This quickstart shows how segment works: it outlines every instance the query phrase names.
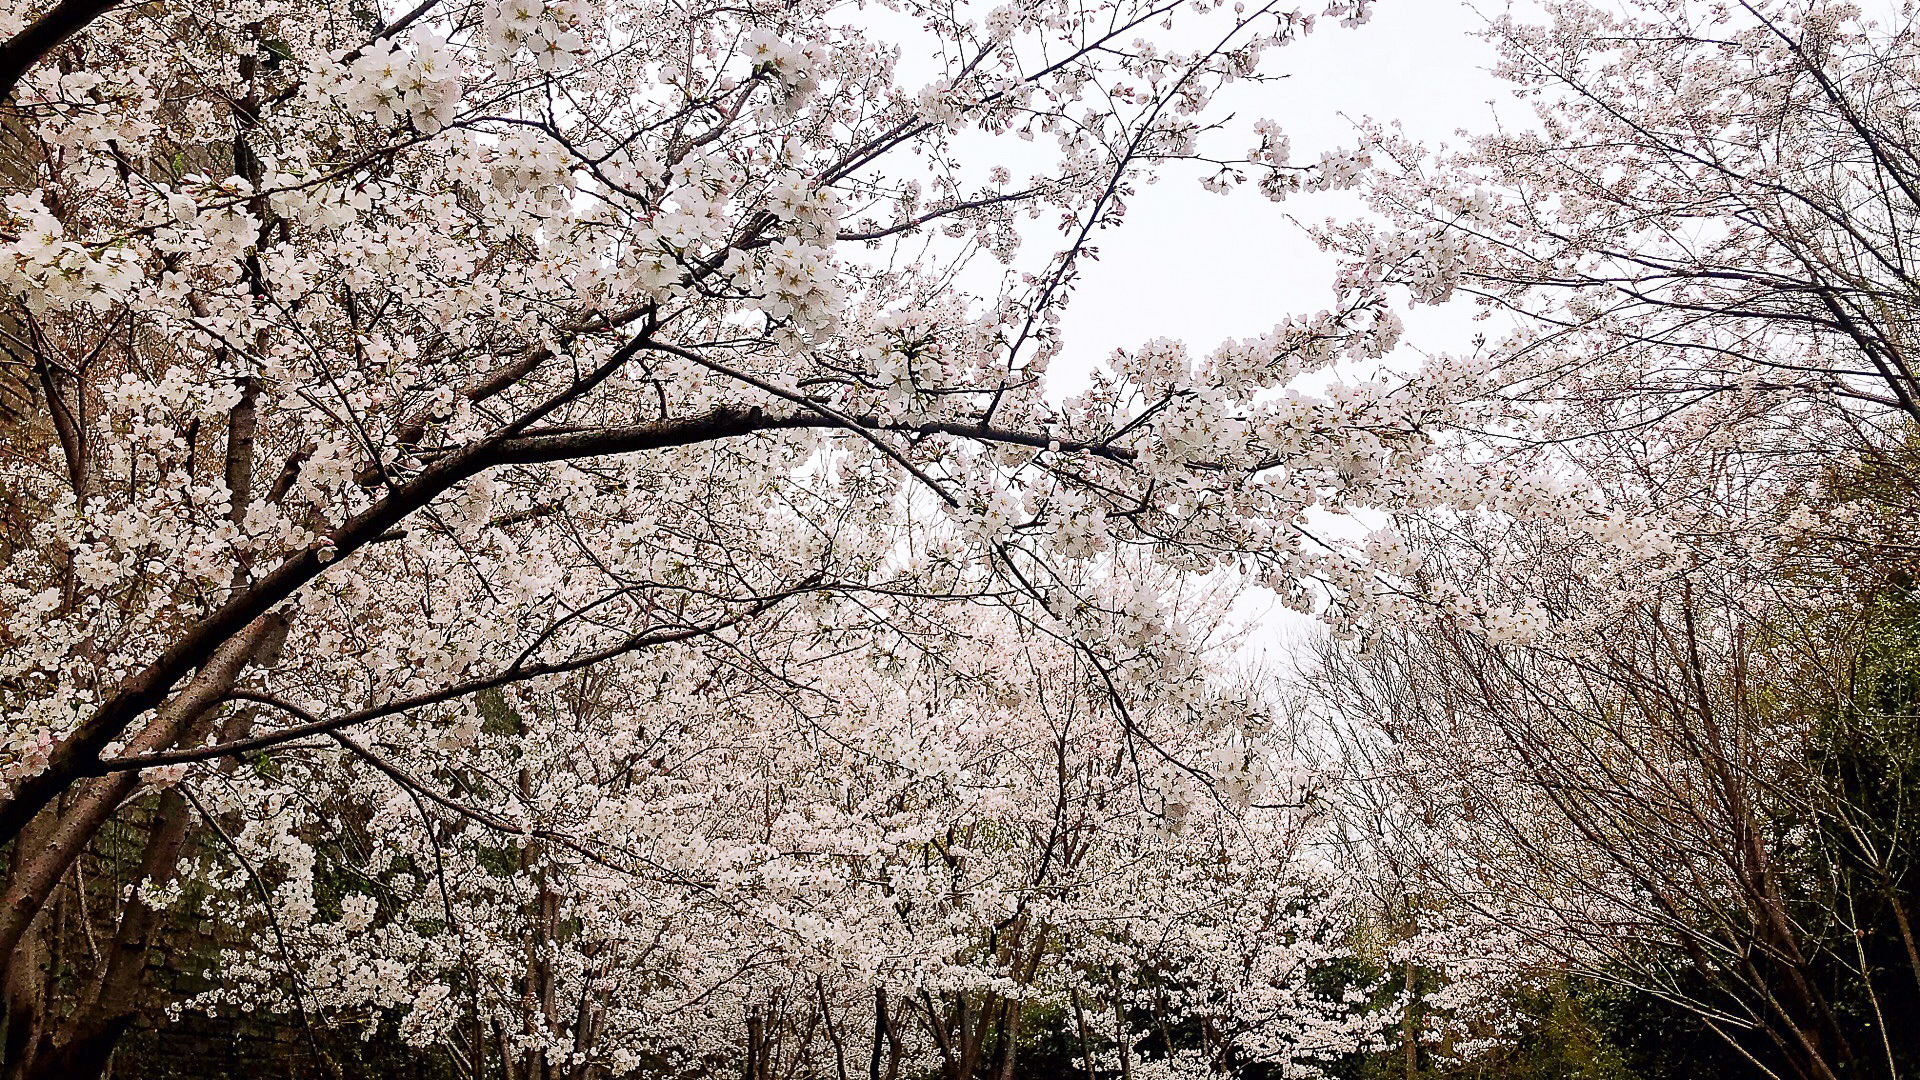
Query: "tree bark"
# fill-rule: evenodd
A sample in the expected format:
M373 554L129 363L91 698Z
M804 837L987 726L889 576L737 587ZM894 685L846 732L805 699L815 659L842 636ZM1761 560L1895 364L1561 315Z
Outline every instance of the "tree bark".
M0 1046L0 1077L15 1080L30 1066L43 1038L48 1019L46 990L52 958L45 936L45 920L29 920L6 954L4 973L5 1034ZM20 873L46 840L54 824L51 816L33 823L14 846L9 862L9 879Z
M1023 1012L1021 1004L1016 1001L1007 1004L1007 1018L1005 1026L998 1071L998 1080L1014 1080L1018 1040Z
M1403 1036L1404 1072L1406 1080L1417 1080L1418 1067L1417 1020L1415 1013L1415 968L1409 960L1405 966L1404 989L1407 998L1402 1021Z
M43 1032L43 1047L36 1053L24 1075L30 1080L92 1080L103 1075L117 1041L137 1016L146 967L147 951L164 915L144 902L137 891L129 900L114 934L103 970L73 1018L58 1032ZM171 882L188 834L189 806L176 790L162 793L142 856L138 878L161 886Z
M0 102L11 98L15 86L30 68L74 34L119 4L119 0L65 0L0 45Z
M164 928L164 911L149 907L136 890L116 926L102 970L76 1007L75 1013L58 1033L43 1033L44 1045L35 1056L25 1080L94 1080L107 1074L113 1051L142 1008L148 952ZM161 793L142 853L136 881L150 881L161 888L173 882L190 836L191 807L176 788ZM222 740L240 737L251 727L251 712L242 709L229 715L218 734ZM188 743L205 733L198 723L187 732ZM230 773L238 764L231 760L221 763L220 772Z

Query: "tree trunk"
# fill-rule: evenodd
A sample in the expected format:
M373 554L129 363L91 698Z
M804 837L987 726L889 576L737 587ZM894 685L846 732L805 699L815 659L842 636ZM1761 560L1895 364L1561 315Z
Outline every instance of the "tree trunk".
M43 1047L34 1055L25 1076L30 1080L94 1080L103 1075L119 1039L135 1018L140 1007L148 950L164 915L144 902L137 890L127 903L112 940L104 968L69 1021L58 1033L42 1032ZM136 880L163 886L172 881L187 838L190 818L188 803L175 789L162 793L149 832Z
M28 920L16 937L4 962L5 1027L4 1042L0 1044L0 1075L7 1080L15 1080L25 1074L44 1037L47 1024L47 987L52 957L45 934L47 919ZM15 844L8 866L9 881L22 871L46 841L55 823L50 814L32 823Z
M42 1020L14 1022L15 1007L23 1007L32 986L44 984L45 951L29 940L32 929L62 877L67 873L122 804L138 790L139 773L127 770L85 783L70 802L54 804L35 817L16 844L0 901L0 976L7 988L9 1021L0 1073L7 1080L30 1076L34 1057L51 1034ZM173 745L190 724L213 709L255 657L276 652L288 627L282 616L268 615L255 621L219 649L175 697L166 703L128 748L129 753L155 752Z
M1001 1051L997 1080L1013 1080L1016 1061L1017 1045L1022 1017L1022 1006L1018 1001L1007 1004L1007 1019Z
M1406 1080L1417 1080L1418 1068L1417 1018L1415 1012L1415 991L1416 987L1415 970L1412 962L1408 961L1405 968L1404 989L1407 998L1402 1022L1403 1034L1404 1071Z

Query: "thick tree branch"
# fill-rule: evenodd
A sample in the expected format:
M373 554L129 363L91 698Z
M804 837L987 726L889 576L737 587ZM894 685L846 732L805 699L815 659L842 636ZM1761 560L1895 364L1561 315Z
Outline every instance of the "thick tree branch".
M64 0L0 46L0 102L11 98L16 85L28 70L69 38L118 5L121 0Z

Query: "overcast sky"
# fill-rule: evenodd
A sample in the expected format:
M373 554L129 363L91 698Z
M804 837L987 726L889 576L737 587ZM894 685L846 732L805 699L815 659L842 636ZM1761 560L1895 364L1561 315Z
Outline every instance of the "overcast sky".
M1276 205L1249 188L1229 196L1209 195L1186 177L1170 177L1140 191L1122 228L1099 237L1100 261L1084 267L1082 283L1064 318L1065 352L1053 371L1057 383L1070 383L1111 350L1163 336L1185 341L1196 355L1204 355L1223 339L1265 333L1289 313L1309 313L1328 307L1333 264L1288 221L1289 214L1307 222L1352 214L1359 205L1349 194L1298 195ZM1372 23L1349 30L1329 20L1308 37L1271 57L1272 68L1289 76L1280 83L1248 88L1230 103L1243 114L1271 116L1289 134L1296 161L1314 161L1322 150L1354 143L1351 118L1400 119L1411 136L1429 143L1450 140L1457 129L1486 130L1497 100L1503 115L1514 115L1516 102L1490 74L1492 49L1472 35L1485 19L1461 0L1380 0ZM1410 323L1410 344L1441 351L1462 346L1469 331L1462 312ZM1500 11L1500 0L1478 5L1486 12Z

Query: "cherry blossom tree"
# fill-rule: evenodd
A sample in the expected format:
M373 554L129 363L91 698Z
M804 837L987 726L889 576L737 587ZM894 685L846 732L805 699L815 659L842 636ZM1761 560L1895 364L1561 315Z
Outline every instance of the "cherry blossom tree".
M1867 811L1907 798L1894 705L1867 678L1886 637L1901 641L1911 574L1913 380L1906 356L1913 319L1915 37L1911 11L1878 26L1844 3L1641 1L1549 4L1540 24L1503 16L1487 32L1534 120L1432 154L1390 129L1370 128L1369 218L1320 230L1352 269L1429 304L1470 297L1492 329L1468 356L1436 358L1435 367L1475 372L1481 395L1410 482L1423 485L1372 539L1350 595L1378 598L1363 648L1336 648L1325 680L1341 711L1374 731L1375 779L1399 788L1392 855L1414 854L1420 882L1455 905L1439 918L1442 938L1486 932L1507 958L1491 983L1539 963L1618 982L1693 1015L1763 1076L1902 1075L1915 1050L1897 1018L1916 992L1903 831ZM1839 762L1886 752L1869 797Z
M805 732L864 737L851 704L870 691L893 726L915 715L871 674L964 614L993 610L1075 670L1075 710L1101 709L1137 787L1199 748L1141 718L1199 702L1200 641L1184 635L1153 575L1236 572L1305 603L1304 580L1349 572L1314 548L1303 513L1400 498L1388 478L1423 461L1457 376L1281 394L1296 378L1391 348L1399 327L1370 278L1343 276L1330 309L1196 359L1174 341L1122 352L1078 394L1048 390L1060 308L1143 176L1196 167L1216 189L1251 181L1272 197L1351 182L1355 158L1295 164L1271 124L1235 135L1213 100L1325 18L1365 20L1365 0L1304 14L1278 4L894 5L858 17L831 4L659 6L625 0L429 0L402 12L355 4L137 5L68 0L0 15L4 156L0 594L1 838L13 846L0 897L9 1069L31 1076L94 1070L133 1011L147 955L181 866L202 866L234 905L259 903L278 962L334 966L273 983L262 960L234 976L304 1015L417 1000L408 1035L445 1041L460 1023L466 1059L599 1069L656 1032L672 995L648 985L604 1004L594 992L651 964L638 928L727 916L739 948L665 937L661 964L746 1003L759 1047L776 1004L751 970L770 937L814 955L897 914L855 877L820 876L800 843L820 839L782 814L881 812L891 778L940 774L893 747L817 806L797 776L755 838L744 800L770 782L689 758L715 753L791 776ZM981 1023L1015 1025L1045 937L1038 914L979 936L994 908L970 891L958 923L915 947L962 971L925 1010L927 1038L975 1039ZM46 915L103 829L141 806L138 888L113 910L108 958L67 1015L51 1014ZM927 825L1036 820L1034 806L985 809L938 787L909 799L924 821L851 820L824 833L890 866L945 844ZM1059 838L990 858L981 896L1060 888ZM822 1032L845 1030L870 984L813 968ZM319 921L304 873L325 865L378 883ZM1270 1022L1252 1021L1214 1056L1286 1056ZM766 886L743 912L713 895L729 874ZM1266 926L1274 956L1308 955L1311 933ZM901 963L852 967L873 985L914 983ZM1220 959L1197 957L1193 985L1226 985ZM989 790L1038 761L1009 753ZM845 669L816 703L814 667ZM954 733L933 750L986 754ZM694 867L692 849L738 861Z
M1911 123L1917 57L1911 12L1893 26L1870 23L1853 4L1637 0L1629 5L1553 4L1538 26L1513 16L1494 20L1486 36L1501 52L1500 74L1536 111L1535 123L1473 138L1460 149L1431 154L1390 129L1371 128L1367 199L1378 217L1321 231L1359 272L1404 288L1416 304L1468 297L1490 322L1482 356L1457 362L1483 367L1501 405L1483 424L1511 447L1582 440L1582 471L1601 484L1644 481L1646 462L1672 452L1694 463L1717 449L1749 448L1727 460L1745 478L1804 476L1834 453L1864 456L1863 468L1901 473L1904 425L1919 419L1907 350L1913 307L1912 235L1920 208ZM1716 500L1710 487L1663 492L1665 503ZM1784 497L1755 501L1761 515L1798 504Z
M816 625L777 674L739 667L729 656L685 647L678 678L570 682L551 694L525 683L488 702L469 737L448 739L445 724L384 722L271 776L239 774L197 789L212 814L240 823L194 878L217 884L225 919L258 927L258 948L230 955L202 1008L268 1007L450 1050L455 1061L501 1060L512 1075L623 1075L656 1059L780 1074L840 1075L866 1055L887 1075L1010 1076L1023 1016L1068 1007L1129 1056L1132 1041L1111 1019L1145 1009L1172 1024L1204 1023L1213 1041L1179 1072L1209 1075L1260 1062L1297 1074L1365 1046L1394 1015L1391 1006L1312 989L1312 976L1346 956L1347 900L1328 863L1313 860L1315 776L1295 763L1260 702L1211 694L1194 671L1153 702L1136 699L1132 733L1108 723L1102 680L1073 652L1005 619L921 629L882 648L847 649L866 630ZM342 877L355 883L334 910L321 911L316 883ZM487 740L488 725L543 737ZM327 821L369 837L357 845ZM1164 973L1150 991L1139 973ZM1169 756L1143 756L1149 739Z

